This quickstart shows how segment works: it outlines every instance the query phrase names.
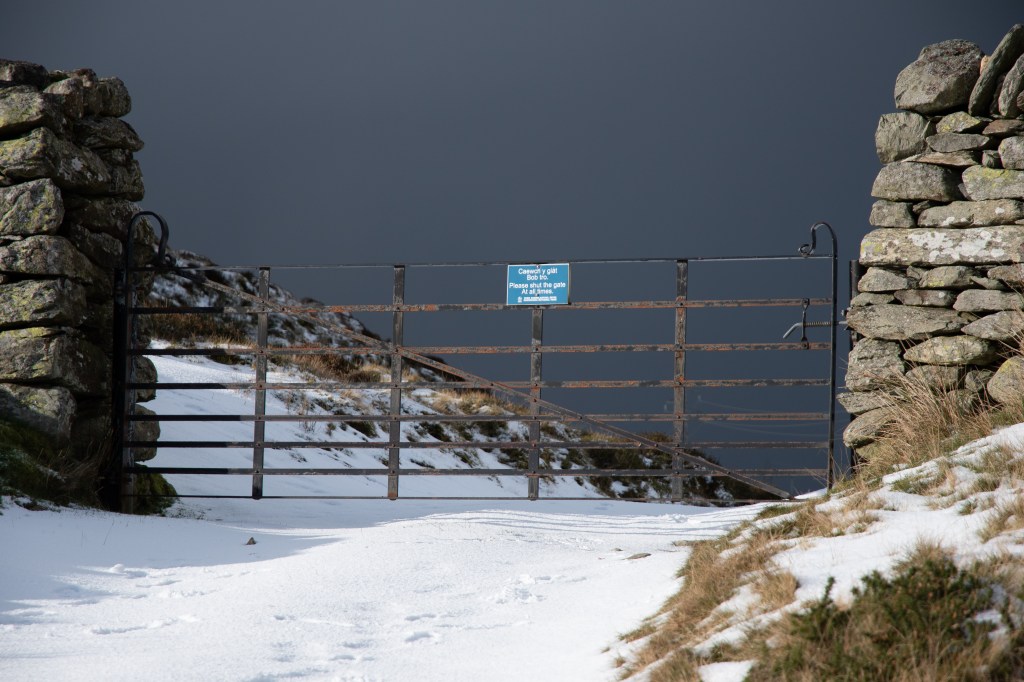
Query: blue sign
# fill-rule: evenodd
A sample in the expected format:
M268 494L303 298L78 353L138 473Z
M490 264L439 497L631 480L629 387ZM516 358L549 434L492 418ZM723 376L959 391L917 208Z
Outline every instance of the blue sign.
M507 265L507 305L565 305L569 303L570 268L568 263L556 263L552 264L539 264Z

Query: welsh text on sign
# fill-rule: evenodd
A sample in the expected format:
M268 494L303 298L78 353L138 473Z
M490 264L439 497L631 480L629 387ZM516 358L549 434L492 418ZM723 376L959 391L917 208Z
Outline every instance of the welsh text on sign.
M551 264L539 264L507 265L507 305L564 305L569 303L570 275L569 263L555 263Z

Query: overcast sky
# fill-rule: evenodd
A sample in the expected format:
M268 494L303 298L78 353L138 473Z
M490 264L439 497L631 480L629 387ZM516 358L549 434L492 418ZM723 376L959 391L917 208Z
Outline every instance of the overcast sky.
M51 69L85 67L124 79L134 99L130 120L147 144L139 155L146 181L145 207L165 214L173 228L173 245L205 253L221 263L541 259L622 256L675 256L789 252L805 239L807 225L828 219L841 234L843 258L851 258L867 226L870 186L878 167L872 136L879 114L891 111L894 77L927 44L952 37L973 40L989 53L1007 29L1024 18L1019 2L883 1L849 3L805 2L528 2L335 2L58 2L35 0L5 10L0 35L3 56L39 62Z
M954 38L973 40L988 54L1024 13L1018 1L975 3L948 0L776 1L771 2L445 1L140 2L35 0L4 9L0 33L0 56L35 61L55 70L85 67L125 80L134 99L129 119L147 144L139 158L146 181L145 208L163 213L172 227L172 246L206 254L221 264L464 261L535 262L592 258L791 254L806 240L810 223L826 219L840 233L841 281L867 227L871 186L879 167L872 138L879 115L893 110L894 78L928 44ZM697 297L822 296L826 275L810 290L795 269L759 275L735 267L707 283ZM670 313L647 330L636 321L602 322L572 314L564 333L549 319L546 343L668 342L673 324ZM776 340L799 313L785 308L775 317L722 319L691 312L690 341ZM786 366L746 354L705 353L687 366L688 376L808 371L803 354L786 353ZM498 274L472 279L448 278L419 301L504 300ZM490 333L489 343L523 343L529 319L447 325L451 330ZM298 293L345 304L367 287L283 280ZM631 378L672 369L641 354L624 364L592 362L590 367ZM704 411L736 408L738 401L695 393L688 404ZM674 296L670 268L652 297ZM374 299L388 300L390 272L384 270ZM387 335L390 321L367 316L371 327ZM545 360L545 377L560 370L554 357ZM666 409L659 393L643 409ZM424 321L424 338L445 325ZM458 335L445 343L481 343ZM458 364L486 375L463 356ZM649 296L639 286L625 296Z

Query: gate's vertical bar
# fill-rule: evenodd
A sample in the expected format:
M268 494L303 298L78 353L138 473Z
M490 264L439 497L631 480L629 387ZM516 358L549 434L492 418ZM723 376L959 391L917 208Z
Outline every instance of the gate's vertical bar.
M260 499L263 495L263 478L266 422L264 418L266 411L267 348L268 338L268 313L265 302L262 310L257 315L257 349L254 361L255 377L255 418L253 428L253 462L252 499ZM269 300L269 289L270 267L260 267L258 274L258 295L264 302Z
M836 460L835 455L836 386L837 362L837 328L839 323L838 316L838 252L837 241L831 227L828 227L832 240L831 271L831 289L830 346L830 392L829 415L827 488L831 490L835 481Z
M120 507L122 513L132 514L134 510L135 475L130 470L134 465L133 450L123 444L132 437L131 407L134 403L134 390L129 388L134 360L132 315L131 311L135 304L133 288L131 284L130 263L126 260L115 281L114 338L115 372L115 386L113 396L113 416L114 454L120 461L119 483Z
M394 500L398 498L398 482L400 462L401 421L397 418L401 415L402 405L402 389L403 357L397 352L392 352L391 357L391 389L389 418L388 499ZM404 344L404 314L401 308L404 303L406 266L396 264L394 271L392 343L396 351Z
M684 417L686 406L685 386L681 383L685 380L686 369L684 344L686 343L686 325L687 309L681 305L686 301L688 294L688 261L679 259L676 263L676 296L675 329L674 378L677 383L674 389L674 441L677 448L683 448L686 440L686 424ZM681 502L683 495L683 479L679 475L683 467L682 458L677 453L673 458L672 465L673 477L671 482L672 500Z
M540 349L543 342L543 309L537 308L532 311L531 322L532 331L531 336L530 388L531 402L529 406L529 415L536 418L540 412L538 401L541 397L542 365L543 355ZM535 419L529 423L529 438L531 444L528 457L528 496L530 500L537 500L539 496L539 456L540 424L539 420Z

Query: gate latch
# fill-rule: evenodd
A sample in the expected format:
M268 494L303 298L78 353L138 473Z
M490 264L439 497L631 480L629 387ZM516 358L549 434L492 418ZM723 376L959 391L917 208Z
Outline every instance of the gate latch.
M810 304L810 300L806 298L802 300L802 308L801 321L793 324L784 334L782 338L786 339L797 329L801 329L801 337L800 341L805 348L809 348L809 342L806 335L807 328L818 327L830 327L835 323L831 321L827 321L807 322L807 311Z

